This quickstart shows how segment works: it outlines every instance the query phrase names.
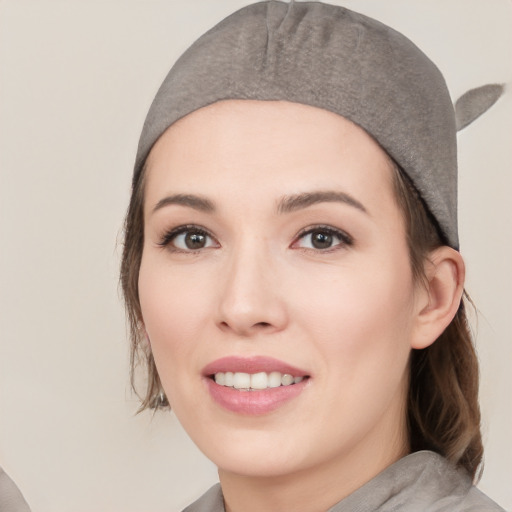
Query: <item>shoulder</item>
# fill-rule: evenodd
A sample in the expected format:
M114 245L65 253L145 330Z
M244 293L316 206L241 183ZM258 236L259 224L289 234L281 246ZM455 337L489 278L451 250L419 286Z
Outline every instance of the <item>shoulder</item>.
M505 512L505 510L477 488L472 486L461 504L460 512Z
M403 468L410 470L412 475L416 474L417 478L409 482L403 491L411 497L410 503L418 503L417 511L424 510L430 512L506 512L502 508L474 486L467 472L462 469L457 468L443 457L433 452L424 451L413 454L402 460ZM417 510L413 508L410 509L406 506L403 510Z
M332 508L329 512L453 512L505 512L502 508L472 485L471 477L464 470L457 468L443 457L431 451L421 451L409 455L399 460Z
M362 487L331 508L328 512L477 512L506 512L502 508L474 486L466 472L456 468L441 456L433 452L424 451L411 454L398 461ZM182 512L225 512L224 503L220 484L216 484Z

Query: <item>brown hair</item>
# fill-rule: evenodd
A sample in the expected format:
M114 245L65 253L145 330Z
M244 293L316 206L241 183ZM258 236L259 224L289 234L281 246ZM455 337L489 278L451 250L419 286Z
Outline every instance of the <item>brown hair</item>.
M465 468L474 479L482 459L483 451L480 429L480 415L478 401L478 363L467 320L464 299L454 319L438 339L430 346L421 350L413 350L410 359L410 381L407 407L410 451L429 449L439 453L455 464ZM131 346L131 384L141 401L140 410L168 405L161 391L161 385L152 354L143 329L138 290L138 280L144 240L144 220L143 215L146 168L134 180L131 198L125 220L124 241L120 278L130 330ZM394 164L393 184L397 202L404 216L412 269L415 279L424 279L424 263L430 251L445 244L434 220L408 177ZM147 375L144 394L138 395L135 379L137 366L145 366Z
M131 346L130 351L130 376L132 388L141 401L138 412L151 408L167 405L166 400L161 393L162 389L152 353L143 327L138 288L138 282L144 242L144 202L146 165L135 178L132 184L132 192L124 224L124 245L121 263L120 280L124 298L127 318L129 326ZM136 382L136 368L140 366L145 366L146 370L145 389L144 395L139 394Z
M483 448L480 427L480 411L478 399L479 376L477 355L473 343L466 312L467 306L473 306L469 296L465 293L454 318L445 330L433 344L421 350L412 350L410 358L410 379L407 408L410 448L412 452L428 449L440 453L455 464L465 468L474 479L483 459ZM397 202L404 216L412 270L415 279L424 280L424 263L430 252L439 246L446 245L434 219L427 209L411 181L403 171L394 164L393 183Z

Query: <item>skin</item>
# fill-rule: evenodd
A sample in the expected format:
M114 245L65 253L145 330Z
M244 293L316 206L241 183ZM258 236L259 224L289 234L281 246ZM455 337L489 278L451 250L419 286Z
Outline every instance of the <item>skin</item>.
M462 290L464 270L459 254L445 246L432 254L426 266L427 285L415 282L412 275L402 216L393 195L391 162L381 148L360 128L338 115L316 108L284 102L226 101L198 110L173 125L158 141L148 158L145 197L145 241L138 285L143 319L162 384L174 412L198 447L217 465L227 508L230 512L292 509L307 512L326 510L408 452L405 412L409 350L430 345L454 316ZM310 376L301 394L270 413L254 416L227 411L211 399L200 371L219 357L234 356L271 356L303 370ZM181 236L161 245L167 232L181 225L197 225L209 233L205 247L190 251ZM277 209L283 198L320 191L341 193L351 201L325 200L284 212ZM303 229L325 225L343 232L327 249L317 249ZM193 195L208 200L214 211L199 209L197 204L178 204L164 199L176 194Z

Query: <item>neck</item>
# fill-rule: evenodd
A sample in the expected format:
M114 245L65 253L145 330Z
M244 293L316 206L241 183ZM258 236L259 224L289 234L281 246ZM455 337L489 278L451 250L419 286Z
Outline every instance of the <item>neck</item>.
M264 476L256 476L240 475L219 469L219 475L227 512L281 512L285 510L293 510L297 512L324 512L370 480L386 468L407 454L409 450L404 429L399 431L392 442L377 438L373 444L366 443L361 447L354 447L351 451L315 467L306 468L291 474Z

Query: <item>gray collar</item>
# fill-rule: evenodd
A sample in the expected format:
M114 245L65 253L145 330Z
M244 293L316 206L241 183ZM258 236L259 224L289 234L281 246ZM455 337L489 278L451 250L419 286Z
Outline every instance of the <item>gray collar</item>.
M409 455L396 462L360 488L331 508L328 512L471 512L506 512L493 502L473 486L469 477L464 470L455 468L443 457L431 451L421 451ZM219 483L211 488L198 500L188 507L182 512L225 512L222 493Z

